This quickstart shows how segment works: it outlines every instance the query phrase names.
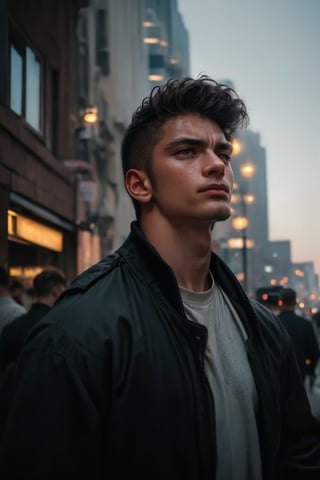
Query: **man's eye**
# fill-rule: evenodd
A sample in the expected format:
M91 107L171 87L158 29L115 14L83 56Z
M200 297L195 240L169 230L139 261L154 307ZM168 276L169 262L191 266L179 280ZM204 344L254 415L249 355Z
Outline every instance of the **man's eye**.
M218 153L219 158L225 162L226 163L227 163L231 160L231 156L228 154L224 153L220 153L219 155Z
M187 156L195 154L195 150L191 148L188 148L180 150L175 154L178 156Z

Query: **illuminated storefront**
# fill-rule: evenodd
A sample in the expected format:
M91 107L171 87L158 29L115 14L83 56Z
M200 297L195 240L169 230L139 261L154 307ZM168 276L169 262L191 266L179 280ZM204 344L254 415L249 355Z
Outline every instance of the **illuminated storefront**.
M24 240L48 249L59 252L63 252L63 237L62 233L49 227L43 225L37 222L17 213L12 210L8 210L8 235L14 240L15 238Z
M62 221L61 219L44 209L29 202L12 193L10 197L21 204L12 204L7 212L8 254L8 265L11 278L16 278L22 281L26 287L31 287L34 276L45 268L51 266L59 268L68 274L68 270L66 252L71 251L67 246L71 244L74 228L71 223ZM28 208L21 208L22 205Z

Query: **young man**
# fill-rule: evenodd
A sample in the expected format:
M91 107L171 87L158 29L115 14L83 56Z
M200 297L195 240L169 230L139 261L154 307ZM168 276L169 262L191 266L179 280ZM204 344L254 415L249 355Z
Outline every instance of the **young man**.
M123 142L122 155L126 187L134 202L137 216L128 238L119 250L81 275L37 328L22 352L16 373L16 388L1 447L0 474L8 470L12 478L53 479L65 474L74 478L106 479L213 480L318 479L320 474L320 426L312 416L295 361L291 342L280 322L262 306L249 301L232 272L210 249L211 232L215 222L229 218L233 179L231 139L237 128L247 121L246 107L233 91L206 77L195 79L172 80L152 92L134 115Z
M290 288L284 288L280 293L280 310L279 317L287 331L293 343L300 372L303 380L304 380L307 374L313 378L316 365L319 359L319 349L315 333L311 321L295 313L295 309L297 304L297 298L296 291Z

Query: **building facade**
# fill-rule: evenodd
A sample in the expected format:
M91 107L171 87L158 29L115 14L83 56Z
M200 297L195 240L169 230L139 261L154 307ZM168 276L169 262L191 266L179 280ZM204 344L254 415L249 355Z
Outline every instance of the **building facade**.
M78 9L86 3L76 0L68 2L62 0L34 1L0 0L0 69L1 73L0 98L0 262L8 267L12 276L21 278L28 282L42 268L50 265L63 269L69 279L73 278L77 270L76 247L77 243L76 212L76 197L77 183L74 176L64 165L65 159L74 157L74 135L78 122L78 82L76 56L76 25Z
M85 8L81 9L78 26L80 78L80 93L82 105L90 105L96 109L98 116L97 123L83 126L78 133L79 158L86 162L92 170L92 178L96 183L96 197L88 206L84 220L90 227L86 235L86 256L82 257L84 262L80 268L82 270L100 258L110 253L119 246L129 233L130 223L135 217L131 201L125 191L122 171L120 151L122 138L134 111L143 97L148 94L147 52L143 40L144 0L90 0Z

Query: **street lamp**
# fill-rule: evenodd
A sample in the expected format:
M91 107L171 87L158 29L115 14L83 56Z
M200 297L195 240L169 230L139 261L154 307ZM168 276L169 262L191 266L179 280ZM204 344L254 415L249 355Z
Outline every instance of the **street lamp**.
M90 124L94 124L97 123L98 119L98 109L96 106L92 106L85 109L83 113L83 119L86 123Z
M246 162L242 164L240 168L240 173L241 171L242 176L248 179L252 178L254 176L256 168L255 167L251 162Z
M240 186L237 184L235 191L233 195L233 203L240 204L240 211L241 215L234 217L232 221L232 225L237 231L241 232L241 236L242 242L241 246L242 250L243 276L243 286L246 292L247 291L248 285L248 276L247 253L247 229L249 223L247 213L247 206L252 205L255 201L255 196L247 192L247 190L244 185ZM241 176L248 180L254 176L256 168L249 160L240 166L240 172ZM239 182L242 184L245 182Z
M233 154L233 155L237 155L241 152L242 148L242 146L241 142L237 139L236 138L232 140Z
M243 286L245 291L247 291L247 244L246 240L247 240L246 232L248 225L248 218L245 216L235 216L232 221L232 225L237 231L241 231L242 245L242 251L243 273Z

